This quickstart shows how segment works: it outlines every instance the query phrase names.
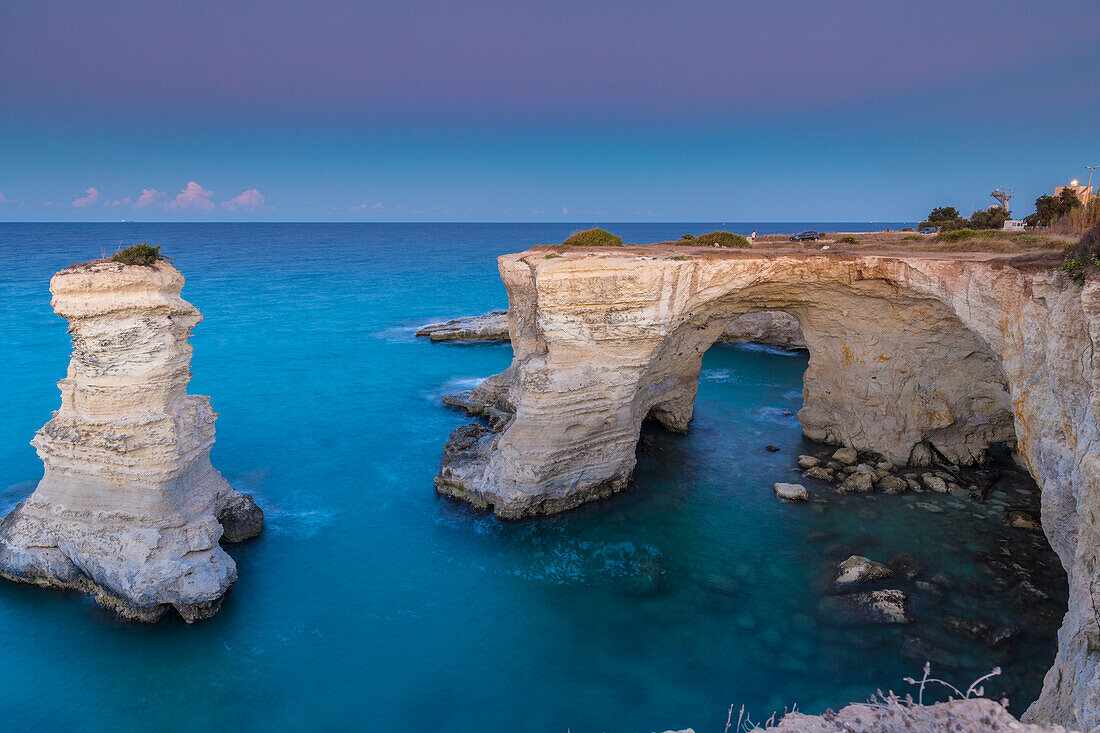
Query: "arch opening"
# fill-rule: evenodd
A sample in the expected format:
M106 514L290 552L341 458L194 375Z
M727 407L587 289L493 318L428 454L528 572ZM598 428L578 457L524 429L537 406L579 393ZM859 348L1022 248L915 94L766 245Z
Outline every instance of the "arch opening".
M997 357L978 335L971 330L944 304L932 298L903 293L881 281L870 280L836 286L818 283L797 291L771 284L756 285L703 304L692 313L657 348L639 387L635 403L643 419L653 419L677 433L686 430L691 419L703 354L748 313L782 313L795 321L810 357L803 384L804 403L798 417L806 437L817 441L877 454L896 464L927 465L934 461L962 465L986 463L990 444L1016 445L1011 389Z

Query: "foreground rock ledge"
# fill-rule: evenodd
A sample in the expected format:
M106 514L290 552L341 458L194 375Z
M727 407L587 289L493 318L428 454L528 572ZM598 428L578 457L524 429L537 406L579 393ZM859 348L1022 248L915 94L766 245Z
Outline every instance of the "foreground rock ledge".
M1042 490L1042 527L1070 577L1069 611L1060 630L1058 656L1028 717L1088 731L1100 725L1100 365L1093 348L1100 340L1100 284L1091 281L1079 290L1064 284L1048 263L996 254L837 255L748 251L721 253L653 246L636 250L568 251L550 259L539 248L497 260L509 297L509 327L514 353L512 365L465 397L475 411L503 416L483 436L452 436L436 484L438 491L513 518L561 511L626 487L635 466L635 450L642 422L650 417L672 430L686 430L691 419L703 354L731 322L746 311L783 311L797 318L810 353L799 420L808 438L878 454L894 464L926 463L930 454L960 465L982 461L991 441L1013 447Z
M106 262L70 268L55 275L50 284L53 310L68 320L74 348L66 377L59 382L63 403L32 441L46 469L35 491L0 522L0 574L6 579L90 593L102 605L134 620L155 621L173 607L189 622L213 615L237 577L235 562L219 545L219 540L240 541L260 534L263 515L250 496L235 492L210 462L209 453L214 441L216 415L206 397L185 394L190 375L190 331L202 318L196 308L179 297L185 278L165 261L147 268Z
M946 733L1072 733L1060 725L1032 725L1019 723L1002 705L987 699L973 698L923 706L907 706L903 704L852 704L833 714L814 716L790 712L775 727L757 728L762 733L766 730L775 733L896 733L900 731L942 731Z

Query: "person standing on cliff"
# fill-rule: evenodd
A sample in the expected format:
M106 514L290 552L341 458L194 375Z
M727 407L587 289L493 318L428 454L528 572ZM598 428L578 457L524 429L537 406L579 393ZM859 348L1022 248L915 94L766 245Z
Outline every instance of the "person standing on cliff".
M750 236L750 243L755 243L757 235L757 234L756 230L753 230Z

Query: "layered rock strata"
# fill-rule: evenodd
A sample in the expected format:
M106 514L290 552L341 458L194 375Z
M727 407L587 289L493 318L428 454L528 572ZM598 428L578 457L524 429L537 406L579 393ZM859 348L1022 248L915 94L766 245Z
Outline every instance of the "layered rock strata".
M788 313L774 311L744 313L728 325L719 340L728 343L750 342L792 349L806 349L806 344L797 320ZM485 315L457 319L425 325L416 332L417 337L428 337L432 342L453 341L509 341L507 311L495 311Z
M810 352L799 419L807 437L879 455L893 464L923 463L930 453L951 464L966 465L982 461L991 442L1011 446L1042 489L1042 527L1070 577L1070 607L1059 635L1059 654L1029 717L1088 730L1100 726L1100 364L1093 347L1100 337L1100 283L1071 288L1049 269L1003 255L842 255L752 252L692 255L650 248L644 257L627 251L569 252L551 259L536 251L500 257L499 268L509 294L509 315L514 357L511 367L472 395L478 404L502 412L493 431L449 444L436 489L512 518L557 512L625 488L635 466L635 448L642 422L651 417L672 430L685 430L691 418L703 354L733 320L746 312L779 310L796 317Z
M509 340L507 311L495 311L488 314L433 323L424 326L415 333L419 337L428 337L432 342L447 341L504 341Z
M807 348L798 320L790 314L780 311L758 311L743 314L734 319L724 330L718 341L726 343L753 343L777 346L788 349L803 349Z
M218 541L240 541L260 534L263 514L250 496L236 492L210 463L209 453L214 442L216 417L207 397L186 394L191 359L190 330L202 319L197 309L179 297L185 278L165 261L148 267L103 262L71 268L55 275L50 284L53 310L69 321L73 348L67 376L59 382L62 404L32 441L44 465L44 475L33 493L0 522L0 574L11 580L82 591L128 618L152 622L174 607L188 622L213 615L237 577L236 565Z

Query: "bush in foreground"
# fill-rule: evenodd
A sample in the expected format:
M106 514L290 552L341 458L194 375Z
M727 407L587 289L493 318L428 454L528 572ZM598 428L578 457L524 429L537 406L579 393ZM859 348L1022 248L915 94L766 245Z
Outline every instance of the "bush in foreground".
M152 266L156 261L170 259L159 253L160 245L152 246L142 242L119 250L109 260L127 265Z
M848 235L839 240L839 243L843 243L852 244L858 245L861 241L854 236Z
M692 239L690 243L707 246L714 245L726 247L748 248L752 246L750 242L745 237L725 231L717 231L701 235Z
M1078 242L1066 248L1062 265L1058 268L1066 277L1079 286L1083 285L1090 271L1094 272L1100 269L1100 221L1080 238Z
M562 244L570 246L622 246L622 239L601 228L593 228L591 229L582 231L575 233L566 239Z

